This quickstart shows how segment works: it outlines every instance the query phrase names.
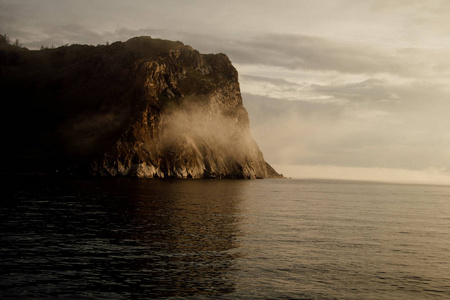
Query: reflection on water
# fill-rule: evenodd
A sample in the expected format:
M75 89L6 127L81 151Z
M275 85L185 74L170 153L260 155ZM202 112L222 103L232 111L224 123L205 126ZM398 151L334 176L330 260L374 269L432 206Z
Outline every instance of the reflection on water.
M1 269L0 288L2 297L37 298L83 296L89 298L104 298L157 297L196 295L220 295L233 292L235 288L232 273L235 268L234 261L240 255L238 250L240 186L247 184L243 181L173 181L141 180L120 178L89 181L47 180L12 182L7 194L2 193L1 223Z
M87 180L35 179L3 179L4 188L0 189L0 299L138 299L179 297L247 299L450 299L450 187L326 181L274 180L237 181L229 180L185 180L169 181L116 178Z

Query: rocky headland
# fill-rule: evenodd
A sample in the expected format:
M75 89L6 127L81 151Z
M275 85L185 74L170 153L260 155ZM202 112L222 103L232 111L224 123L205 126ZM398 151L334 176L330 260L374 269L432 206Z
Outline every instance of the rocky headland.
M2 150L3 163L1 169L2 174L32 173L79 175L157 177L162 178L256 178L281 177L264 159L260 150L250 134L248 114L243 105L239 85L237 72L225 54L202 54L183 43L142 37L100 46L74 45L36 51L8 44L4 38L0 36L0 76Z

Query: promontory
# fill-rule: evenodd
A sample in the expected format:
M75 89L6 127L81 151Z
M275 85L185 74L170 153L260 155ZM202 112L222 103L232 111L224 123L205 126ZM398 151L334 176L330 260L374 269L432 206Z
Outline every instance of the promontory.
M5 38L0 36L0 80L2 157L1 174L34 173L91 176L125 176L171 178L262 178L281 176L264 160L262 153L250 134L248 114L243 105L238 79L238 73L225 54L203 54L182 43L144 37L133 38L128 41L96 46L80 45L68 45L56 48L32 50L9 44Z

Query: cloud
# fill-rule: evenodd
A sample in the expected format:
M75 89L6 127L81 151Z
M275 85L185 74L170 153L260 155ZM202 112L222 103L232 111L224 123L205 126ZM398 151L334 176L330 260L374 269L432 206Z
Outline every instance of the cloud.
M370 78L360 82L336 85L311 85L311 89L319 93L328 95L337 99L344 99L348 101L359 102L371 101L386 102L396 102L401 101L400 97L394 91L388 83L382 80L374 78Z
M377 181L382 182L410 183L419 184L437 184L450 185L450 174L444 170L429 168L421 170L413 170L394 168L365 168L345 167L326 165L273 165L277 170L283 173L283 176L300 179L329 179Z
M433 82L426 80L399 80L388 78L367 77L349 78L338 78L344 83L334 83L334 76L329 84L324 78L320 84L303 81L295 82L275 77L279 74L274 73L275 78L260 76L246 75L242 75L240 79L242 91L246 93L283 100L310 102L326 104L352 105L359 109L363 108L376 110L405 111L417 110L419 107L423 110L424 98L429 102L425 110L430 111L434 105L439 104L442 108L442 99L446 99L449 95L449 91L445 83ZM311 79L317 81L313 76Z
M412 10L416 10L427 11L439 14L442 10L447 11L449 10L447 0L433 0L425 2L421 0L378 0L376 1L372 1L370 8L374 11L380 11L384 12L389 11L404 11L405 8L408 8Z
M417 78L421 77L434 78L437 73L443 73L450 74L450 66L446 59L446 50L392 46L384 46L367 42L357 42L349 40L301 34L269 33L264 34L256 33L248 33L241 35L214 35L199 31L186 31L168 27L128 27L124 26L103 30L89 22L76 23L70 19L55 26L52 22L36 24L26 19L27 11L23 9L17 14L19 18L25 17L24 26L14 26L18 20L9 22L0 21L0 26L8 30L10 36L17 37L28 47L37 48L41 45L55 44L80 43L96 44L120 40L124 41L134 36L146 35L166 39L179 40L205 53L226 53L236 65L255 65L281 68L298 71L333 72L344 74L365 74L370 77L379 74L391 74L395 76L410 78ZM11 11L12 16L17 8L13 5L5 5L7 11Z
M447 150L450 146L450 134L447 129L450 125L450 121L443 115L448 109L438 102L431 102L425 107L419 105L419 99L412 99L412 109L407 101L396 103L388 103L373 101L340 104L282 100L253 94L243 93L244 104L250 114L250 126L252 133L269 162L276 164L326 164L339 166L420 169L431 167L443 167L450 168L450 154Z
M141 34L150 33L162 38L178 39L205 53L226 53L236 65L255 65L280 68L299 71L332 72L343 74L364 74L369 77L381 74L390 74L397 77L412 78L426 78L433 79L438 74L450 74L450 67L446 61L446 49L382 46L370 43L362 43L321 37L296 34L254 34L241 38L221 36L198 33L191 33L180 31L157 31L150 29L142 29L135 31ZM133 30L122 29L132 35Z
M258 82L269 83L275 85L290 86L297 87L301 86L302 87L303 85L280 78L274 78L261 76L244 74L244 75L239 76L241 80Z
M18 5L14 3L9 3L4 0L0 0L0 23L2 28L8 23L14 21L16 18L15 12L18 10Z
M367 44L339 41L320 37L295 34L268 34L248 36L243 39L216 36L199 33L192 33L168 29L148 28L133 29L124 27L117 28L111 31L101 31L93 29L86 25L71 23L63 23L56 27L52 25L42 25L38 28L22 26L22 31L14 30L10 35L19 35L26 46L34 48L38 45L51 43L57 45L69 43L79 43L98 44L107 41L125 40L134 36L143 35L150 35L155 37L180 40L203 52L225 53L237 64L248 64L272 66L295 70L332 71L346 73L362 73L367 74L388 73L405 76L415 75L420 70L428 70L429 68L419 61L415 63L407 58L413 55L413 50L408 53L401 51L388 51Z
M408 76L419 67L410 62L406 63L403 53L391 52L372 46L374 45L331 40L326 38L294 34L271 34L255 35L242 39L227 39L204 35L184 34L180 31L177 35L200 50L225 53L237 64L250 64L272 66L295 70L333 71L347 73L364 73L368 74L387 73Z
M334 123L339 120L344 112L343 107L339 105L325 104L310 102L282 100L253 94L243 93L243 100L250 117L250 128L253 136L262 150L266 159L271 163L296 163L308 161L314 155L312 146L317 143L317 138L322 138L327 131L327 128L332 128Z
M274 98L282 100L288 100L309 102L318 103L332 103L337 104L344 102L340 99L334 98L330 96L321 94L316 92L312 89L310 84L292 82L284 79L250 75L242 75L240 79L240 83L243 91L247 93Z
M284 34L267 34L262 36L258 36L243 44L254 51L246 51L246 53L252 53L254 58L259 63L281 66L287 68L304 68L316 70L334 70L342 72L359 73L385 72L392 65L386 64L389 59L384 54L377 50L353 43L349 43L339 42L324 38L304 35ZM390 61L395 67L399 63Z
M65 24L60 26L55 30L54 28L46 26L42 27L42 30L38 34L31 32L24 33L21 35L29 36L28 41L24 45L33 49L39 48L42 45L47 46L54 45L55 47L67 44L77 43L82 44L88 44L93 45L102 44L106 42L102 35L77 24Z

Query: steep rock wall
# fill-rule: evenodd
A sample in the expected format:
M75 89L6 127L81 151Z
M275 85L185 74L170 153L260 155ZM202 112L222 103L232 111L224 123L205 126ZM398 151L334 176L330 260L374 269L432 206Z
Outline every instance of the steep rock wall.
M118 42L111 45L94 47L77 45L40 51L31 51L6 45L0 45L0 87L6 101L11 101L4 116L9 122L22 111L25 120L10 137L22 148L16 154L15 159L27 164L27 168L76 174L85 174L107 176L169 177L184 178L262 178L279 176L265 161L256 143L250 135L248 115L242 103L237 72L225 54L205 55L181 43L141 37L123 43Z

